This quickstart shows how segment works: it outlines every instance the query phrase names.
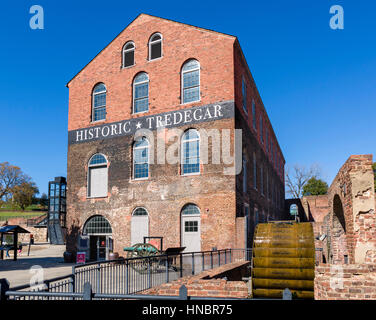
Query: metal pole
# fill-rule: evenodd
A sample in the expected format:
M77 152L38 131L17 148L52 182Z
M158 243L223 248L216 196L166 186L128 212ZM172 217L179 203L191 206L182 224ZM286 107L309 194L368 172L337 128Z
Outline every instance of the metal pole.
M192 253L192 275L194 275L194 253Z
M128 270L129 272L128 268L129 268L128 264L128 260L126 260L126 280L125 278L126 284L126 294L129 294L129 285Z
M169 270L168 261L168 256L166 256L165 264L166 272L166 283L170 282L169 281L169 272L168 268Z

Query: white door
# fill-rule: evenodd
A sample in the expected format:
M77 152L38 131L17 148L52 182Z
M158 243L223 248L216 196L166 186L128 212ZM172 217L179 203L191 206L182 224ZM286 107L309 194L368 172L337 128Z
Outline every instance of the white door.
M186 215L182 215L182 226L181 224L182 232L182 247L186 247L185 252L196 252L201 251L201 243L200 220L200 216Z
M132 216L131 225L131 245L144 242L144 238L145 236L149 236L149 226L148 215L136 215Z

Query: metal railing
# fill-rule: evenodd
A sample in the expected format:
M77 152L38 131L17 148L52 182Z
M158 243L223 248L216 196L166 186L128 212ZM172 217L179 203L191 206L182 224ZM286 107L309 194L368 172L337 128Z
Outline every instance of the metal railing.
M151 288L186 276L195 275L222 265L233 262L250 260L251 254L251 250L239 249L226 249L222 250L184 253L173 255L165 255L165 254L140 258L131 258L89 263L89 264L73 266L72 274L75 274L74 292L82 292L85 281L91 283L95 292L98 293L134 294Z
M30 299L81 299L85 289L85 285L89 284L92 291L94 291L97 299L116 299L112 296L117 295L119 299L125 299L130 294L135 300L135 294L151 288L189 275L193 275L230 263L240 261L250 261L252 254L250 249L225 249L223 250L183 253L172 255L164 255L121 259L90 263L82 265L76 265L72 267L72 274L47 280L35 286L25 285L11 288L5 283L0 284L3 298L16 300L26 296ZM8 297L4 296L5 290Z

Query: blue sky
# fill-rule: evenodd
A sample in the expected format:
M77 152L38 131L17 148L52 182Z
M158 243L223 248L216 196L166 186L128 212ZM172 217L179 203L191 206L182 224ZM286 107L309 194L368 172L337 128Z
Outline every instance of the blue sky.
M0 162L7 161L18 166L35 180L41 192L46 192L49 180L59 175L66 176L68 93L65 84L120 32L129 23L142 12L234 35L238 37L278 138L287 163L305 165L318 164L322 169L323 178L330 183L340 167L351 154L372 153L375 158L376 146L375 120L376 115L376 1L343 1L337 0L303 1L281 0L267 1L173 1L169 2L147 1L87 1L19 0L2 2L0 25L1 44L0 57L1 127ZM36 3L44 8L44 30L33 30L29 28L30 7ZM330 15L329 8L333 5L342 5L344 9L344 30L332 30L329 26Z

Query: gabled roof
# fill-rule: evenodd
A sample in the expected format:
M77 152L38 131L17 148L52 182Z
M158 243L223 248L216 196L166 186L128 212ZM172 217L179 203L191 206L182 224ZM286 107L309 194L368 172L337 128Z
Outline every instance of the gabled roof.
M91 61L92 61L103 51L117 38L131 25L142 16L148 16L156 19L173 22L174 23L183 25L191 27L200 30L212 33L214 33L228 37L234 38L235 41L236 37L236 36L219 32L209 29L207 29L191 25L184 23L179 22L169 19L167 19L147 14L143 13L141 13L124 28L110 43L99 52L98 52L96 56L92 59L66 84L66 87L68 87L69 83L79 74L89 65Z

